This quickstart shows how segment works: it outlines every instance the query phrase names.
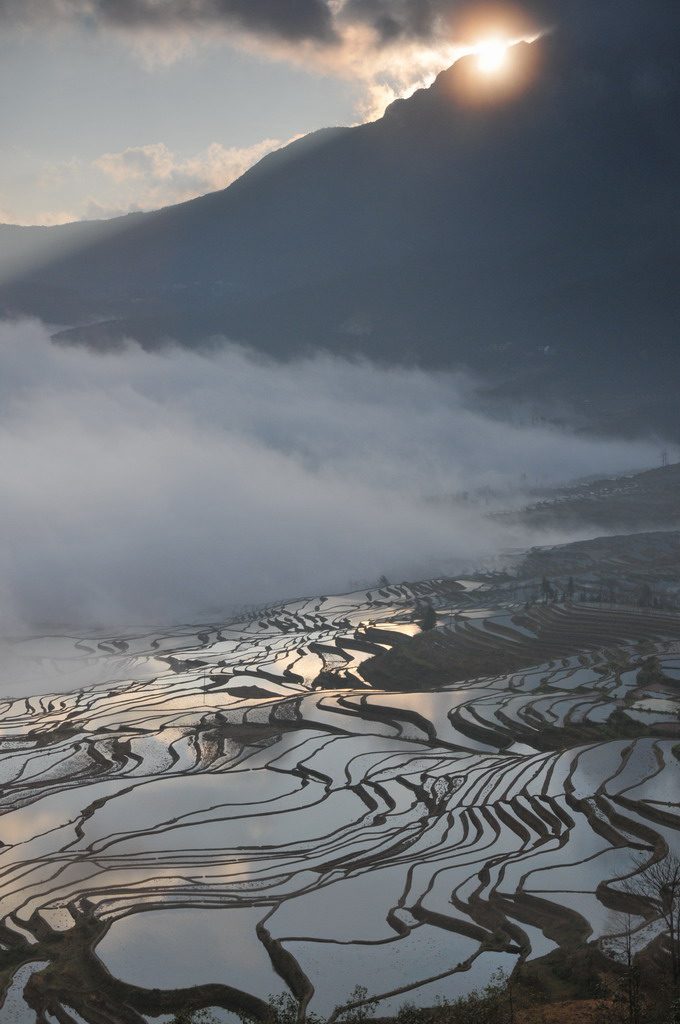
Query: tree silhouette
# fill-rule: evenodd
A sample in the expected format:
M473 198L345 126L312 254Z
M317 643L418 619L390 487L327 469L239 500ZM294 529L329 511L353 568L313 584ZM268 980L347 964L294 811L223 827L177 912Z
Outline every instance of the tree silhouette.
M680 980L680 857L668 852L664 858L643 866L637 862L641 869L633 876L626 881L625 890L649 903L664 923L668 938L668 947L673 987L676 991Z

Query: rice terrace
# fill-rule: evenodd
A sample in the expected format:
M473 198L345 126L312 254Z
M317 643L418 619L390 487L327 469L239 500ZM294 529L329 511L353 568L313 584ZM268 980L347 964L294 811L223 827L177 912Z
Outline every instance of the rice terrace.
M677 889L667 901L647 884L651 872L676 862L680 768L680 532L664 530L600 538L507 556L507 567L410 584L382 582L366 591L300 600L259 610L248 619L159 634L140 632L14 639L20 659L65 673L87 668L122 681L3 701L0 746L2 770L2 974L5 1020L134 1022L225 1010L255 1021L269 1021L277 1005L323 1017L354 999L384 1017L414 997L421 1008L466 997L496 976L521 979L535 1001L597 996L597 978L622 970L621 943L651 964L677 963ZM564 515L574 501L567 492L551 514Z

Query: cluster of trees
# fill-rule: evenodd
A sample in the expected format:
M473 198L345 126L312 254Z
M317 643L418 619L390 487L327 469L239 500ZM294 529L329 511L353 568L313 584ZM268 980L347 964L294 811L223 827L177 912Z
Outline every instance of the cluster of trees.
M581 587L577 593L574 579L571 575L567 581L561 580L552 581L544 576L538 590L532 589L531 594L525 602L525 607L530 607L538 602L544 604L567 603L576 600L580 603L617 604L659 610L680 610L680 593L670 592L656 589L646 582L633 588L624 581L612 580L601 581L597 586ZM517 584L521 594L522 585Z
M541 583L541 596L544 604L555 602L560 598L564 603L573 599L575 589L574 578L570 576L566 585L561 590L558 584L554 585L544 576Z
M600 585L597 589L583 590L579 592L579 601L590 602L627 605L639 608L662 610L677 610L680 606L680 594L656 590L649 584L645 583L636 588L631 588L614 581L610 581Z
M608 950L624 968L609 994L608 1012L602 1024L680 1024L680 857L668 851L664 858L647 862L642 859L634 860L632 872L624 882L623 889L637 916L652 917L662 924L662 929L656 940L645 951L635 951L636 929L640 927L631 912L616 914L620 930L608 943Z
M424 1008L409 1002L404 1003L394 1017L395 1024L515 1024L513 988L509 978L500 970L486 988L455 1000L439 999L434 1007ZM361 986L356 986L347 1003L336 1008L326 1021L313 1013L308 1013L304 1019L306 1024L367 1024L375 1014L377 1001L369 998L367 990ZM270 1018L267 1024L300 1024L299 1007L295 999L289 994L269 996ZM174 1016L172 1024L219 1024L214 1015L204 1010L195 1011L184 1010ZM249 1020L243 1019L242 1024L254 1024Z
M416 600L414 612L414 619L420 626L423 631L431 630L437 625L437 615L431 600L425 597L421 597Z
M545 576L541 579L541 584L537 595L533 590L534 596L529 597L525 603L525 608L532 607L540 599L542 604L568 603L574 599L575 589L574 579L570 576L566 584L558 582L553 583Z

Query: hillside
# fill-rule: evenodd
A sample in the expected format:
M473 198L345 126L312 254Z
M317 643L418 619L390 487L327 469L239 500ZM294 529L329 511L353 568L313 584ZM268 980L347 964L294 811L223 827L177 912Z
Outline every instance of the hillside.
M65 327L57 337L107 349L130 335L151 349L171 337L193 346L217 334L284 356L321 345L341 353L358 351L380 360L469 367L491 379L498 397L569 398L589 421L626 434L650 426L678 432L671 381L678 369L676 326L680 313L678 215L675 201L680 134L676 114L678 84L651 97L634 87L641 69L626 56L607 62L578 42L549 36L514 48L513 60L532 66L528 88L501 104L465 105L458 89L474 58L463 59L409 99L395 102L375 123L317 132L264 159L229 188L171 208L97 224L35 229L0 227L1 307L6 315L34 314Z

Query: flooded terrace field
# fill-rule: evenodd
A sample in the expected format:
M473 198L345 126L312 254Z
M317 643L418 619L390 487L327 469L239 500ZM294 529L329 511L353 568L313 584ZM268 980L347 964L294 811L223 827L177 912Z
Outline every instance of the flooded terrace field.
M187 1002L265 1017L269 993L289 992L304 1007L326 1016L360 984L380 1000L379 1013L393 1012L406 998L427 1006L485 984L493 972L583 942L606 944L625 896L622 880L633 871L632 852L651 862L678 848L680 618L675 611L574 600L516 601L517 579L492 575L471 580L435 580L296 602L262 611L249 620L160 633L34 638L13 644L27 678L39 671L82 683L69 691L3 698L0 722L0 964L7 1009L23 1021L145 1022L173 1012ZM649 942L660 931L652 910L636 905L632 926ZM436 611L435 628L422 633L418 624L428 604ZM507 671L489 671L504 658Z

